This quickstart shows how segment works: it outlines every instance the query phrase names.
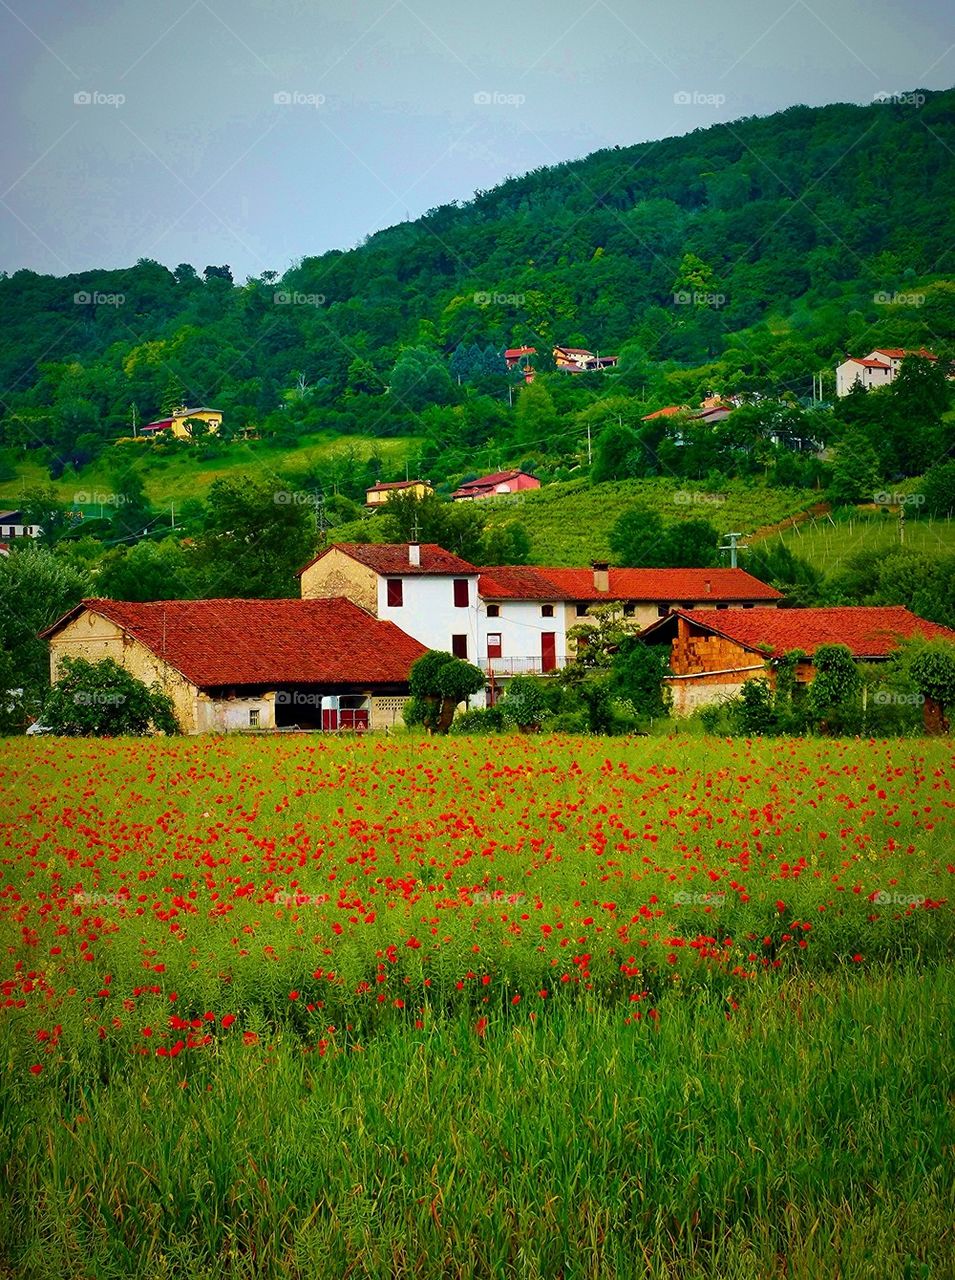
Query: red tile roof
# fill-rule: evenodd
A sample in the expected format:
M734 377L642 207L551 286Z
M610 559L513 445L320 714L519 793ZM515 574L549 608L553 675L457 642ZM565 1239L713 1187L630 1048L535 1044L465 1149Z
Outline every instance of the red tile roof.
M529 354L536 354L536 348L531 346L522 347L507 349L504 354L506 358L515 358Z
M539 481L531 473L517 469L513 469L484 476L464 483L451 495L453 499L488 494L498 486L509 482L523 476L535 482L532 487L539 487Z
M379 621L347 599L302 600L298 599L258 600L232 599L176 600L145 603L120 602L106 599L88 599L78 605L41 635L49 638L86 609L117 624L198 687L303 684L390 684L407 682L411 664L427 649L390 622Z
M508 567L482 567L479 592L486 599L530 599L580 601L609 601L620 600L675 604L683 601L782 600L782 593L741 569L721 568L701 569L609 568L609 590L603 593L595 588L593 570L586 568Z
M901 359L907 356L915 356L934 361L939 357L924 347L919 349L904 349L900 348L874 349L877 354L884 355L896 359Z
M168 429L175 420L171 417L163 419L154 421L143 425L140 429L142 432Z
M940 638L955 641L955 631L923 619L901 606L871 607L851 607L730 610L715 613L710 610L679 611L679 616L754 651L769 651L774 657L795 649L801 649L811 657L821 645L838 644L846 645L857 659L884 658L897 649L901 640L919 636L929 639ZM661 628L665 619L654 625Z
M850 358L850 362L866 367L883 369L888 370L891 366L883 362L868 358Z
M472 575L479 572L473 565L436 544L420 543L420 565L412 565L409 559L409 543L390 544L336 543L323 550L299 571L299 576L333 550L338 550L383 576L440 575Z
M686 412L688 412L687 406L673 405L675 406L668 406L644 416L641 420L648 421L662 417L667 417Z

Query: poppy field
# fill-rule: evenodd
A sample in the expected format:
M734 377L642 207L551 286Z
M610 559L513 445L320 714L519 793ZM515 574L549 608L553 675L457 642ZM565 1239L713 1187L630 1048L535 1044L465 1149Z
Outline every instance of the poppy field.
M558 738L426 739L408 735L385 739L6 740L0 772L0 1277L310 1277L659 1277L668 1280L951 1276L952 1174L955 756L951 742Z

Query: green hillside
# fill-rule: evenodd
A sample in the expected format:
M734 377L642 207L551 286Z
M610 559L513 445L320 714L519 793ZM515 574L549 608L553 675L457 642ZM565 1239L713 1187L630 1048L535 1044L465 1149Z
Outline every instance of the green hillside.
M236 283L227 265L165 267L155 261L57 278L22 270L0 278L0 443L8 452L0 473L7 495L43 475L101 479L88 464L110 459L114 440L181 403L220 407L228 435L251 430L277 450L252 460L271 469L280 454L298 469L315 435L416 440L412 460L436 484L530 457L548 478L562 479L581 459L588 426L595 440L611 422L637 427L646 410L671 403L695 406L706 393L758 396L790 405L795 435L825 443L839 435L824 414L805 415L813 375L824 369L827 395L837 360L877 345L929 346L948 357L955 337L955 287L942 271L945 249L955 241L955 90L924 94L924 101L801 107L652 143L616 148L526 175L372 236L355 249L305 257L291 270ZM670 473L705 480L713 459L691 457L686 469L651 439L620 474L635 478ZM616 370L573 377L547 372L555 341L621 356ZM525 388L519 374L506 372L502 351L512 345L536 346L540 388ZM166 477L147 477L146 490L162 502L200 475L170 466ZM800 487L818 478L791 464L777 480ZM398 451L389 460L395 478L404 459ZM214 470L238 465L228 456Z
M686 519L706 519L720 531L748 533L808 509L819 497L810 491L759 488L735 481L724 484L718 494L665 479L588 484L586 480L556 483L506 499L483 500L479 505L491 528L516 520L524 526L531 543L529 562L557 566L587 565L594 559L612 559L608 537L615 520L636 502L657 511L667 525ZM383 522L378 515L334 528L329 536L340 542L353 539L384 540Z
M897 515L857 512L852 517L833 520L825 516L804 521L789 529L770 535L758 543L781 543L796 555L828 574L839 570L847 560L861 552L896 553L903 549L931 557L955 556L955 522L950 518L907 518L902 526Z

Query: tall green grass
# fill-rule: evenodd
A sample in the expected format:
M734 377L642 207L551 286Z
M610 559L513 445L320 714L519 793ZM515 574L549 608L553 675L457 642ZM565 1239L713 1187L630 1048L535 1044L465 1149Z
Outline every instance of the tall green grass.
M934 969L791 980L733 1010L708 998L673 995L660 1004L659 1019L625 1023L602 1007L554 1007L548 1020L518 1025L493 1015L482 1037L469 1017L446 1019L415 1032L397 1028L359 1048L331 1043L321 1057L285 1034L251 1047L235 1039L191 1067L152 1058L129 1061L105 1082L76 1080L69 1069L5 1088L0 1104L5 1193L0 1208L0 1240L13 1274L26 1280L79 1276L97 1280L282 1276L303 1280L373 1277L656 1278L660 1280L816 1280L951 1277L953 1206L950 1181L953 999L950 976Z

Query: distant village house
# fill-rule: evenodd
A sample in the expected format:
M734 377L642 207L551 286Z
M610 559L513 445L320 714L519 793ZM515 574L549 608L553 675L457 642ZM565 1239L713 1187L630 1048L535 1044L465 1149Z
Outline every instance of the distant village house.
M221 411L205 407L188 408L182 405L170 417L159 419L144 425L140 430L141 435L154 438L167 432L177 439L191 439L192 437L186 425L188 420L196 420L206 423L210 434L218 434L224 417Z
M434 493L433 487L421 480L405 480L403 481L378 483L366 489L366 500L365 505L370 508L377 508L384 505L396 494L413 494L417 499L421 499Z

